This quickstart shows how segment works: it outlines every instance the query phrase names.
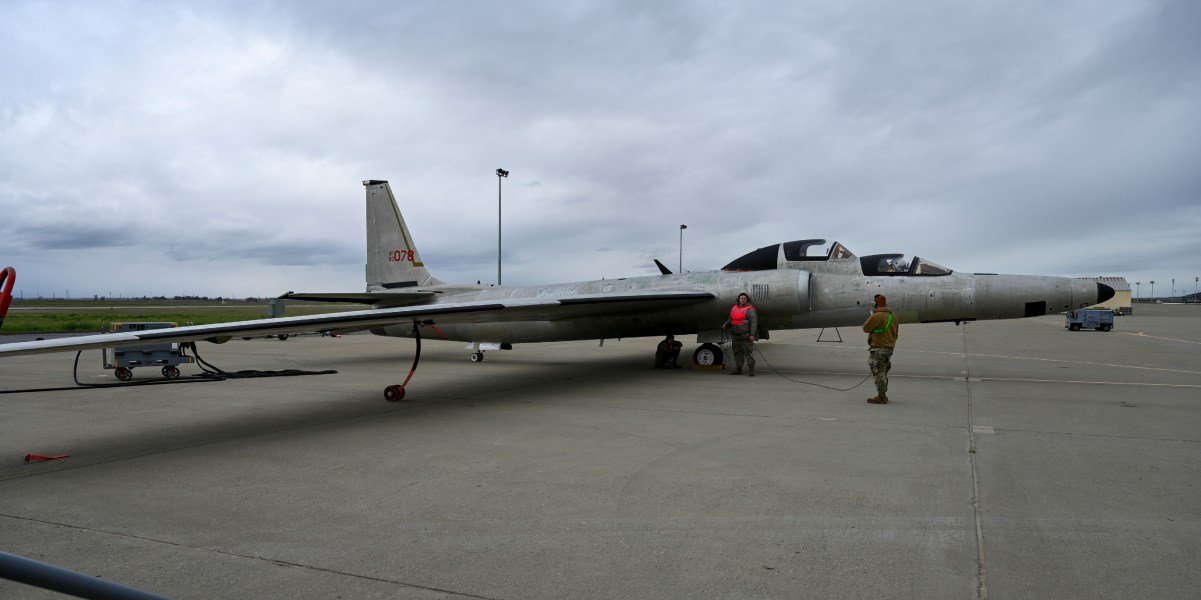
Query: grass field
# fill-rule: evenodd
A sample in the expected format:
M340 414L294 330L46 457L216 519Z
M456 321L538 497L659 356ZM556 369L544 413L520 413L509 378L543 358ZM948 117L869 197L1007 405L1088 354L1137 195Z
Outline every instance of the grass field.
M84 300L40 300L14 300L0 332L4 334L27 333L78 333L99 332L107 330L110 323L121 322L166 321L181 324L210 324L263 318L267 316L267 303L238 300L225 301L193 299L176 300L158 299ZM361 309L366 307L359 305L297 302L286 304L285 316L293 316Z

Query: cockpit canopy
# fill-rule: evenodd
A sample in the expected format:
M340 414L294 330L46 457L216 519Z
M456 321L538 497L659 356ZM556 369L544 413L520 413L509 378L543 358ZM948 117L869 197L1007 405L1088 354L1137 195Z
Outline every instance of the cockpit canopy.
M825 255L807 255L809 247L825 245L826 239L808 239L788 242L763 247L748 253L731 262L721 269L728 271L749 271L772 270L780 268L787 268L789 262L808 261L827 261L833 259L843 259L854 258L854 254L836 241Z
M920 257L914 257L912 261L906 262L903 254L878 254L859 258L864 275L873 276L897 276L901 275L916 276L938 276L951 274L952 270Z
M856 258L854 254L839 242L834 242L824 255L807 255L808 249L815 246L823 246L827 241L823 239L806 239L765 246L741 256L721 268L726 271L756 271L804 267L793 263L809 261L844 261ZM914 257L912 261L906 262L903 254L879 254L859 258L864 275L873 276L938 276L951 274L952 270L919 257Z

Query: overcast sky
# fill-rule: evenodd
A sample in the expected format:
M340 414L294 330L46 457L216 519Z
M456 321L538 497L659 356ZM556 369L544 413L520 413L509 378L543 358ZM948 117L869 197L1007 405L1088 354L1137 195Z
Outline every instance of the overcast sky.
M797 238L839 240L859 255L902 251L963 271L1063 275L1115 275L1142 282L1141 292L1193 291L1201 259L1201 1L1080 1L578 2L371 2L0 1L0 266L15 266L19 296L159 295L272 296L288 291L356 291L364 288L364 179L389 179L427 267L443 281L496 282L498 166L512 172L504 182L504 284L532 284L656 274L653 258L677 268L682 223L684 269L713 270L754 248Z

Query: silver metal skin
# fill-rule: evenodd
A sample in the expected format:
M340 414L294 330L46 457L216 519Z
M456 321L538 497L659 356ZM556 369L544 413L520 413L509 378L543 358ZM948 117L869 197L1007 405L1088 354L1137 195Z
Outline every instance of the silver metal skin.
M758 309L761 327L768 330L858 326L865 320L875 294L884 294L901 323L1027 318L1033 302L1039 316L1094 304L1108 292L1093 282L1061 277L961 274L933 265L936 275L864 275L861 259L836 242L826 255L789 258L782 243L771 269L747 271L724 270L530 286L449 285L439 281L425 268L387 182L367 181L367 217L377 228L369 236L368 279L368 291L383 293L388 289L437 294L429 302L505 303L526 299L599 297L651 292L691 292L709 295L709 300L682 299L659 308L597 305L583 315L567 318L549 314L543 319L497 319L437 326L442 338L475 343L521 343L690 334L698 334L698 343L719 341L720 329L739 293L747 292ZM377 334L404 337L413 336L411 323L372 329ZM415 252L412 262L380 260L381 256L395 256L393 247ZM808 240L797 244L802 249L825 240ZM381 300L379 307L411 299ZM881 255L896 260L900 255Z
M1112 288L1095 282L1062 277L956 273L918 257L905 264L898 254L859 258L836 241L825 255L809 256L804 250L825 240L806 240L763 247L733 262L721 270L530 286L459 285L441 282L425 267L387 181L365 180L368 245L365 293L287 293L284 299L356 302L372 306L366 310L297 317L268 318L233 323L0 344L0 357L83 349L200 340L222 342L237 336L325 331L340 332L367 330L379 335L413 337L416 324L422 337L465 341L480 358L481 345L694 334L700 344L721 339L721 327L740 292L748 293L759 314L760 327L765 330L858 326L867 318L874 294L884 294L900 323L910 323L1019 318L1066 311L1095 304L1113 296Z

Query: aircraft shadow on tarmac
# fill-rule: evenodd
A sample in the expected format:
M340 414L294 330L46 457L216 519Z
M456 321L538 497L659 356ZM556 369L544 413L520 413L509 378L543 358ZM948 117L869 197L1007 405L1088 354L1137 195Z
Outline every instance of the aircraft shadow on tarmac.
M48 393L56 403L78 403L78 413L112 413L144 403L180 405L180 412L168 421L148 427L131 422L101 433L79 434L65 427L27 450L43 454L42 447L70 455L68 461L0 467L0 480L206 446L309 428L354 427L368 419L404 419L409 426L424 419L442 420L450 414L496 402L554 403L583 394L607 399L625 389L666 386L683 379L717 378L729 372L651 369L652 356L629 353L590 356L584 364L578 357L512 356L481 364L467 364L461 353L432 354L424 357L411 385L411 398L391 404L382 400L374 383L363 384L364 376L404 378L412 354L401 351L389 356L354 357L353 364L342 364L337 360L305 360L301 368L338 369L338 374L270 379L233 379L218 382L139 387L139 397L121 397L119 404L110 401L115 395L135 391L112 388ZM263 395L263 385L279 385L278 395L247 401L247 394Z

